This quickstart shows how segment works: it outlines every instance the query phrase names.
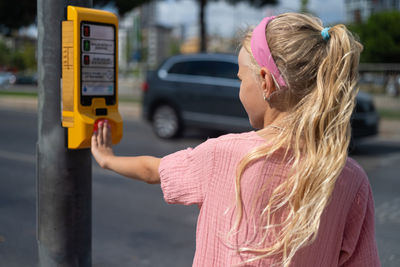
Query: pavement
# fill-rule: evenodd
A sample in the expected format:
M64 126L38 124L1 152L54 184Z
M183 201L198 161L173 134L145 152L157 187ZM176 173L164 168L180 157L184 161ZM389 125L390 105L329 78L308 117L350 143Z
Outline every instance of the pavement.
M400 97L394 97L386 95L373 95L373 99L375 106L381 108L389 110L398 111L400 111Z

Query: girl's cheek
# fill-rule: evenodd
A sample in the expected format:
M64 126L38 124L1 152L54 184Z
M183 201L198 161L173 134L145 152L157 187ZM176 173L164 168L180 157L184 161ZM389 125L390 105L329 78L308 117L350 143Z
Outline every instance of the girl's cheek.
M239 88L239 98L242 103L242 97L241 88Z
M240 86L239 91L239 98L242 104L243 104L243 98L244 100L243 95L243 90L242 86Z

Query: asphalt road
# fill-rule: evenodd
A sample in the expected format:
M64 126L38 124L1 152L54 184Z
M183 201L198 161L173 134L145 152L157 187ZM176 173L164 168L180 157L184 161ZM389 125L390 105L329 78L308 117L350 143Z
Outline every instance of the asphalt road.
M191 266L194 251L195 227L197 216L197 207L186 207L165 204L159 186L145 184L120 177L110 172L102 170L93 163L93 248L92 252L93 266L97 267L116 266L122 267L133 266L174 266L178 267ZM37 137L37 115L33 112L10 111L0 107L0 262L0 266L14 267L37 266L36 215L36 205L35 148ZM375 198L377 238L382 267L400 267L400 140L386 141L380 138L373 138L358 144L357 148L351 155L363 166L369 176ZM204 134L188 133L182 140L164 141L158 139L152 134L149 126L139 120L127 120L124 125L124 137L121 143L114 148L118 155L137 155L146 154L161 156L189 146L195 146L208 137Z

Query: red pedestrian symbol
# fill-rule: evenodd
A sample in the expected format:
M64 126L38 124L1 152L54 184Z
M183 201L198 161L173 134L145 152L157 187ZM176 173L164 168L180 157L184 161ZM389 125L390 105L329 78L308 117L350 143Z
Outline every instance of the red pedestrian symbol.
M90 35L90 27L88 26L84 26L83 28L84 32L84 36L87 37L91 36Z
M84 55L84 65L89 65L90 64L90 60L89 55Z

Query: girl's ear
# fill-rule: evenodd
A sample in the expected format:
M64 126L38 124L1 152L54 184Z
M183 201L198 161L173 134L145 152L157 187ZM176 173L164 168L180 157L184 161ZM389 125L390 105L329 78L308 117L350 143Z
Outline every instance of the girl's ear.
M262 89L264 94L268 97L276 90L276 87L271 74L269 70L267 68L263 67L262 67L260 71L260 74L262 82Z

